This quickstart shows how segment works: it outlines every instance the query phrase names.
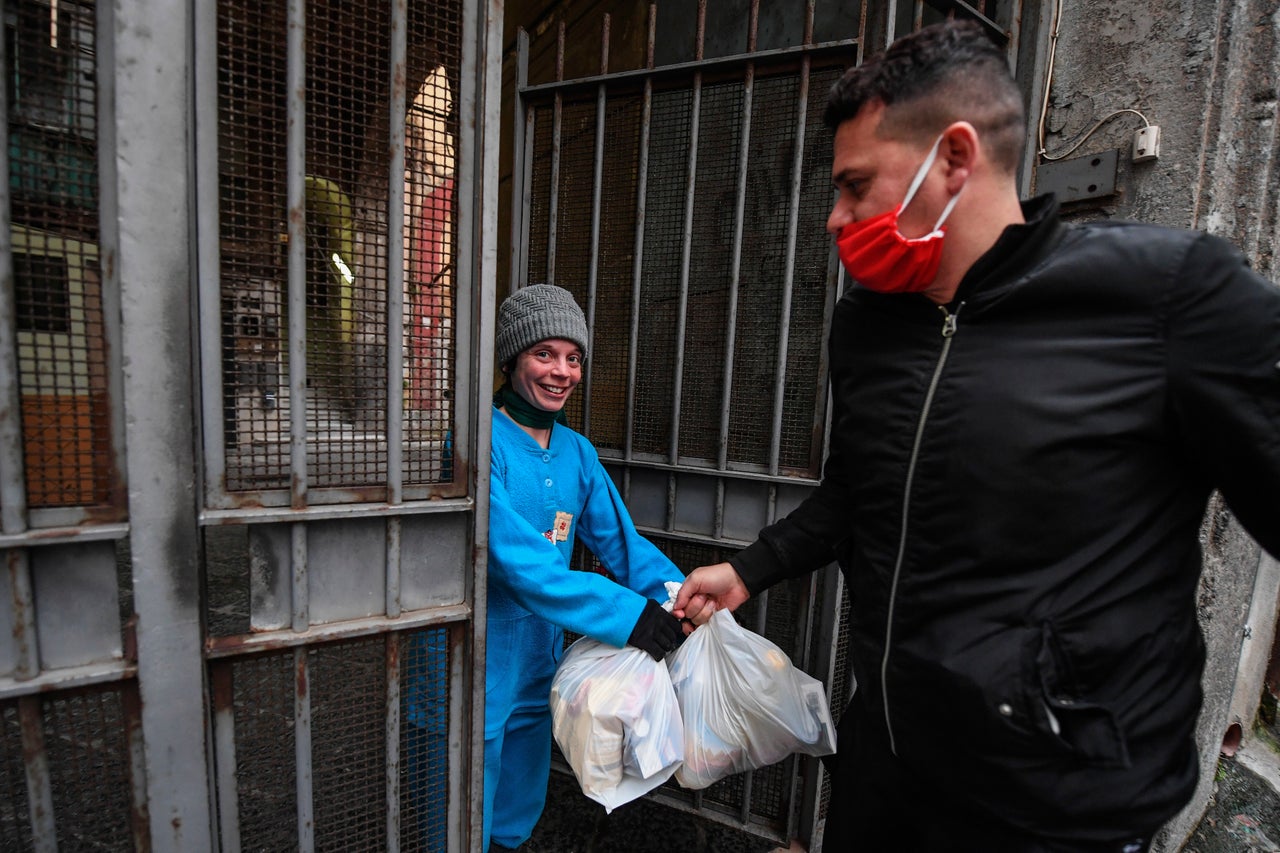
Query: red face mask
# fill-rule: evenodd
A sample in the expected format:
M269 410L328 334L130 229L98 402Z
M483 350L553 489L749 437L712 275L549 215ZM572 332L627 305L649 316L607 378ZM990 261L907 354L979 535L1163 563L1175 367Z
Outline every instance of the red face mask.
M941 141L941 135L917 173L902 203L896 208L879 215L848 224L841 228L836 241L839 256L848 274L862 286L876 292L889 293L919 292L925 290L936 278L941 258L945 230L942 226L959 199L959 192L949 201L931 232L919 238L904 238L898 228L900 214L913 199L934 161Z

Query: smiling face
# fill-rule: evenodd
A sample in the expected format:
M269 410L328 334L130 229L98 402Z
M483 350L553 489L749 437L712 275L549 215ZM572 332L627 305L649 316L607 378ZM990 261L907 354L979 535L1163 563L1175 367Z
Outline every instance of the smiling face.
M581 382L583 357L580 348L572 342L564 339L549 339L538 342L518 355L512 368L510 376L512 387L526 401L543 411L558 412L563 408L571 392Z

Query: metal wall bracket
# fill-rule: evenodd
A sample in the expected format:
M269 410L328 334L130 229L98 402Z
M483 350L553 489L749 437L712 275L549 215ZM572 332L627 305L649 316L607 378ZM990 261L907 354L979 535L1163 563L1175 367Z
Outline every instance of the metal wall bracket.
M1037 195L1053 191L1060 202L1064 203L1112 195L1116 190L1116 178L1118 166L1118 148L1070 160L1042 163L1036 167L1035 184Z

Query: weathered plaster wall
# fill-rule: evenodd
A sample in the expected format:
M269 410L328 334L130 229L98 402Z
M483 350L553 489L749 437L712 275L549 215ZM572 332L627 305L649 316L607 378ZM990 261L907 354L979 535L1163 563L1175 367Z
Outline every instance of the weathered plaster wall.
M1255 268L1274 281L1280 278L1274 247L1280 235L1280 156L1277 152L1277 87L1280 76L1280 0L1157 0L1122 4L1104 0L1064 0L1047 115L1045 147L1051 155L1067 149L1100 120L1115 110L1134 109L1162 128L1161 157L1154 162L1131 163L1131 137L1143 120L1129 112L1108 120L1072 156L1120 149L1116 195L1067 206L1069 218L1128 218L1206 230L1231 240L1247 254ZM1206 556L1199 606L1209 652L1199 736L1204 771L1196 797L1180 817L1168 826L1157 849L1176 850L1203 812L1212 790L1213 770L1226 730L1236 721L1249 739L1267 655L1277 611L1273 582L1256 584L1265 594L1252 601L1260 564L1259 551L1219 499L1213 500L1202 533ZM1263 560L1266 572L1274 572L1275 561Z

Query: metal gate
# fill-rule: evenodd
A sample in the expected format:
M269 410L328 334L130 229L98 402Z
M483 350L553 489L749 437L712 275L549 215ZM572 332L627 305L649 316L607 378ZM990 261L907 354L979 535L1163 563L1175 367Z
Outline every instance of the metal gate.
M4 0L3 111L7 119L0 233L0 531L9 584L0 615L0 850L480 850L483 617L488 468L488 386L494 295L497 131L501 13L465 0L410 5L406 0L233 0L175 5L161 0Z
M828 434L826 336L842 278L824 226L830 207L830 133L820 122L827 92L846 67L900 33L957 13L982 20L1016 57L1021 2L770 3L765 0L673 0L648 7L645 21L612 21L542 22L537 39L522 30L517 39L510 280L513 287L546 280L570 289L585 307L592 335L582 390L570 403L571 422L590 437L626 499L636 522L684 571L723 560L800 503L818 482ZM670 782L653 795L664 803L779 841L813 837L826 804L818 761L796 757L691 794ZM840 626L845 603L840 574L831 569L751 599L737 615L789 651L798 665L825 680L837 716L852 689ZM566 52L566 44L600 47Z

